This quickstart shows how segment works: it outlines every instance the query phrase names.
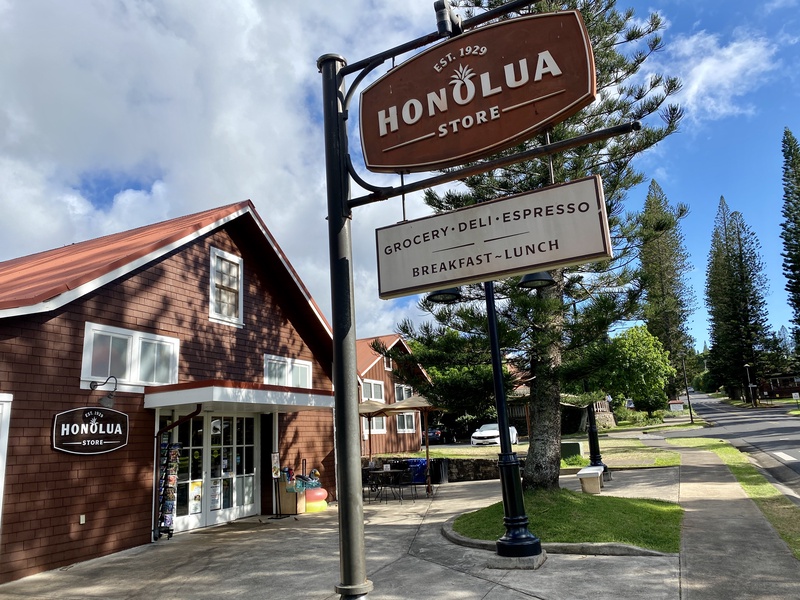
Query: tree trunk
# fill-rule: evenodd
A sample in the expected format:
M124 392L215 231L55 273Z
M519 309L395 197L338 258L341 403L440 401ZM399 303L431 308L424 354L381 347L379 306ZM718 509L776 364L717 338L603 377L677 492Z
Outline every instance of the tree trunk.
M551 319L542 335L543 339L555 340L541 349L540 355L543 360L532 359L532 372L535 376L530 386L531 394L529 401L531 420L531 430L530 443L523 473L523 489L559 489L559 483L561 452L561 426L560 387L558 372L561 362L561 350L560 335L563 319L559 310ZM545 294L560 298L563 281L560 275L556 277L557 285L545 291Z
M531 397L530 401L532 424L531 437L523 475L523 489L555 489L559 488L561 427L560 400L557 388L555 394L539 392L538 397Z

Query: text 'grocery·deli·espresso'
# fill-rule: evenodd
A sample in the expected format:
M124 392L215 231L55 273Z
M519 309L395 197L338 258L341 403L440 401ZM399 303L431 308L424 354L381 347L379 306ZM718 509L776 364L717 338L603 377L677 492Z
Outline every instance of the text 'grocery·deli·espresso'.
M601 178L597 175L570 182L474 205L456 210L376 229L376 238L378 260L379 296L385 299L442 288L582 263L612 257L612 251Z

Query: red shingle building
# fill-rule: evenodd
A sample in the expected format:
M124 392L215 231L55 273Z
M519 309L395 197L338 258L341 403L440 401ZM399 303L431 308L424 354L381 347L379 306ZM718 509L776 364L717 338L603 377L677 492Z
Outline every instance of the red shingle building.
M150 542L162 531L179 532L253 515L275 513L273 465L320 469L322 486L335 495L331 332L326 320L253 207L248 201L0 263L0 583Z
M410 349L400 335L393 334L374 338L359 339L356 343L356 357L362 401L372 400L390 405L412 396L413 389L398 378L397 367L392 360L374 350L372 344L376 341L388 350L404 354L411 354ZM415 452L420 449L421 439L421 429L418 411L411 410L403 413L362 418L362 455L408 452ZM427 374L417 365L421 375L427 379Z

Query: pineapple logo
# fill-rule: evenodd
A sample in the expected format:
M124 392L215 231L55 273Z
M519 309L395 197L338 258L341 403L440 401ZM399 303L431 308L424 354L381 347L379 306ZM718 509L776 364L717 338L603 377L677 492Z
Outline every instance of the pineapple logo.
M454 85L453 94L453 98L456 103L463 106L467 104L474 99L476 90L471 78L475 77L475 73L471 67L462 65L458 65L460 66L454 70L455 74L451 76L450 85Z

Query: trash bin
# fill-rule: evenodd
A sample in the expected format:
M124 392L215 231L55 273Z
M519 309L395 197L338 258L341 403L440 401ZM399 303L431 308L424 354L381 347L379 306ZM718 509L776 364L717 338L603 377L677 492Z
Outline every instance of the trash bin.
M443 458L439 458L435 459L431 459L430 473L431 477L431 484L437 484L448 483L448 477L449 459Z
M409 468L412 472L412 483L417 484L426 484L426 466L427 462L426 459L408 459L408 464Z

